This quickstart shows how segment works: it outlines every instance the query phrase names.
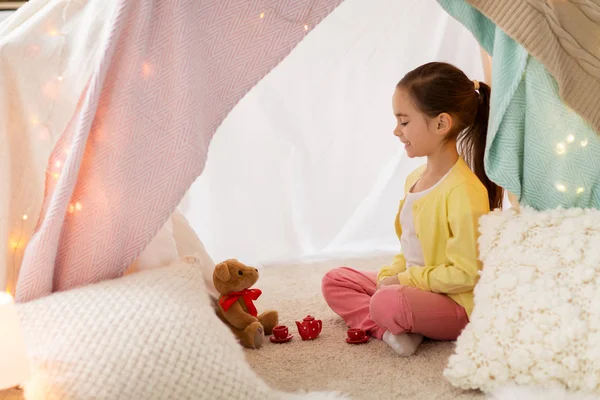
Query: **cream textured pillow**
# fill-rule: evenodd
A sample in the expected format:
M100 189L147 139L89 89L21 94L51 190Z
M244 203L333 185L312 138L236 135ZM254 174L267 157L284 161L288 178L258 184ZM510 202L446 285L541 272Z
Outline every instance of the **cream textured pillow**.
M444 374L453 385L466 389L477 388L487 392L507 383L548 387L560 386L579 391L600 392L600 211L575 209L538 212L528 208L521 208L520 213L513 210L494 212L480 219L480 256L484 265L480 280L474 291L475 307L469 324L458 339L455 351Z
M216 316L205 290L201 271L196 259L189 259L172 267L141 272L118 279L60 293L18 306L27 347L34 369L33 378L24 385L27 400L75 400L92 399L99 400L132 399L156 400L173 399L275 399L288 398L287 394L272 390L257 376L245 361L242 349L229 330Z

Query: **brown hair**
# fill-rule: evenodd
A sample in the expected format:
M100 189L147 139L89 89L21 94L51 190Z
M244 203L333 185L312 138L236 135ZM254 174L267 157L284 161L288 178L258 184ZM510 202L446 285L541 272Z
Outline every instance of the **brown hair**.
M407 90L413 102L420 111L430 118L436 117L442 113L449 113L454 119L453 129L447 136L448 141L456 138L459 152L470 167L487 189L490 209L501 208L503 199L503 190L489 179L485 173L484 160L489 114L491 88L485 83L479 83L479 91L475 90L474 83L461 70L450 64L437 62L432 62L421 66L406 74L396 87Z

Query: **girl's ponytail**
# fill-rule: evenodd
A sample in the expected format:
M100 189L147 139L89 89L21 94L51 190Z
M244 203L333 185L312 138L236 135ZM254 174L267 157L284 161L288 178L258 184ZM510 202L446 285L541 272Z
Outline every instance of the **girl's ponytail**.
M502 208L503 198L503 189L489 179L485 172L484 163L484 159L489 118L491 89L487 84L475 81L474 85L479 86L477 91L479 99L474 122L458 135L458 144L459 150L463 157L470 167L487 189L490 207L490 209Z

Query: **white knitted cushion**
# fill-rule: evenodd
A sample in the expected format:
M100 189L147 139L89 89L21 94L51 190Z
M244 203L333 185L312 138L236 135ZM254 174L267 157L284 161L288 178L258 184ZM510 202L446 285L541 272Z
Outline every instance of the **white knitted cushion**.
M271 389L254 373L245 361L242 349L226 326L217 318L206 293L200 268L192 259L187 263L179 260L174 267L141 272L114 280L60 293L18 306L27 347L34 366L33 378L25 384L26 400L143 399L274 399L287 397Z
M600 392L600 211L575 209L539 212L524 207L519 213L512 211L494 212L480 220L480 255L485 267L474 293L475 306L470 323L457 340L456 349L444 374L452 384L466 389L475 388L489 391L509 382L523 385L558 386L581 391Z

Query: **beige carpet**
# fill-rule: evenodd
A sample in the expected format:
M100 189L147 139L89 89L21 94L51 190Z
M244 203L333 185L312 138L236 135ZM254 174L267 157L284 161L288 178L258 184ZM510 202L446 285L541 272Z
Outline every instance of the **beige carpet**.
M268 308L277 309L280 313L280 322L288 326L294 335L293 341L283 344L274 344L269 342L259 350L246 350L246 356L250 364L268 384L285 391L340 391L354 399L424 399L428 400L465 399L481 399L485 397L479 392L466 392L451 386L442 376L447 360L453 350L453 343L425 341L419 348L416 354L408 358L400 358L383 342L372 339L365 345L350 345L345 343L346 327L342 320L329 309L321 296L320 287L322 276L332 267L340 265L339 261L323 261L273 266L268 265L261 269L261 276L256 286L264 292L257 302L259 312ZM294 320L302 320L308 313L323 321L323 331L315 341L304 342L299 336ZM385 258L346 260L345 265L355 268L374 269L389 260Z

